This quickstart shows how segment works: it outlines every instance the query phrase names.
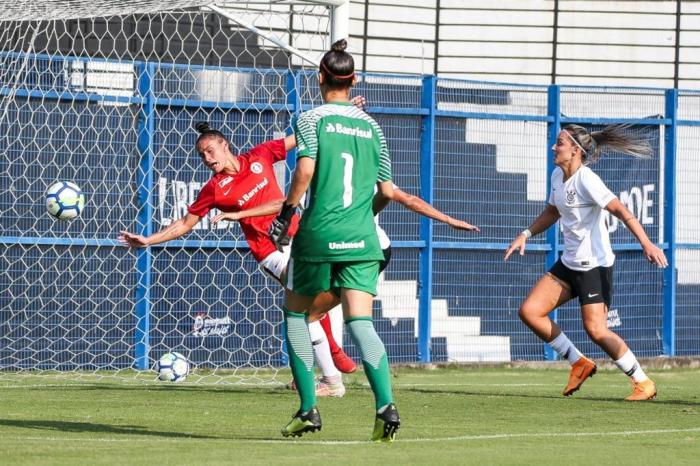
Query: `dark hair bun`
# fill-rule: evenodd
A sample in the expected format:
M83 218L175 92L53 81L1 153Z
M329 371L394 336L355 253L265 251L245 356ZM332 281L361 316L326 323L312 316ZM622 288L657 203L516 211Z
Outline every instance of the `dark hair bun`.
M196 129L199 133L204 134L204 133L212 131L210 126L209 126L208 122L198 122L195 126Z
M347 46L347 42L345 39L341 39L332 44L331 49L332 51L337 52L343 52L346 50Z

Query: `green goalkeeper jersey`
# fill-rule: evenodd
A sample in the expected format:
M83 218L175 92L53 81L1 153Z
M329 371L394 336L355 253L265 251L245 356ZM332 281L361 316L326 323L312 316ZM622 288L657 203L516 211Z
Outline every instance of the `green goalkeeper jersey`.
M308 157L315 161L315 169L306 198L306 207L292 245L292 256L295 260L318 262L333 262L367 260L383 260L373 217L372 204L376 182L391 181L391 164L387 145L380 127L370 116L350 103L329 103L302 114L293 125L297 143L297 158Z

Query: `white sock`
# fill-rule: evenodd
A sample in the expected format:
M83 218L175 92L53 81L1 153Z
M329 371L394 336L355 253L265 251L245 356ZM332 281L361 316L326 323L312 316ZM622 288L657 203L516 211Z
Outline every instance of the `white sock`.
M637 383L647 380L648 376L644 372L633 353L629 349L618 360L614 361L617 367L630 377Z
M333 362L328 342L323 328L319 322L315 321L308 324L309 331L315 357L316 363L320 369L324 378L333 378L340 375L340 373Z
M567 359L571 365L580 359L582 355L572 342L567 337L563 331L554 339L548 343L563 359Z

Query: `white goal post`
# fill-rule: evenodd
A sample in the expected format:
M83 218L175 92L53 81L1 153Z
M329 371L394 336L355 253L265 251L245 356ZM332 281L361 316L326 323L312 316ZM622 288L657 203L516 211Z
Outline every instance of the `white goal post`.
M234 150L241 151L288 132L292 116L301 110L301 99L317 99L316 90L305 85L331 40L348 36L349 0L309 1L240 1L212 2L168 0L69 0L46 2L35 0L0 0L0 303L0 375L21 373L27 376L62 375L76 380L115 376L131 380L154 380L153 364L167 351L184 353L196 367L191 382L270 383L286 363L281 328L280 287L260 272L236 223L211 225L211 214L181 239L142 250L126 250L115 240L121 229L149 235L181 217L211 174L194 150L196 122L205 120L228 136ZM78 183L86 197L86 207L78 219L68 224L50 219L44 205L45 189L58 180ZM283 185L289 169L282 163L277 180Z

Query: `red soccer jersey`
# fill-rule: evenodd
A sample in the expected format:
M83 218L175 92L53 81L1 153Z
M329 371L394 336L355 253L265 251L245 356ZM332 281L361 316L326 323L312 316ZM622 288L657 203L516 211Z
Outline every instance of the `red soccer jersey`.
M274 163L286 158L284 138L260 144L247 153L238 155L237 159L241 167L237 174L216 173L203 187L194 203L187 210L192 214L203 218L213 207L225 212L235 212L252 208L284 197L278 185L273 168ZM269 227L277 214L266 216L250 217L239 220L240 225L254 257L259 262L277 249L268 236ZM296 234L299 218L295 214L290 227L290 234Z

